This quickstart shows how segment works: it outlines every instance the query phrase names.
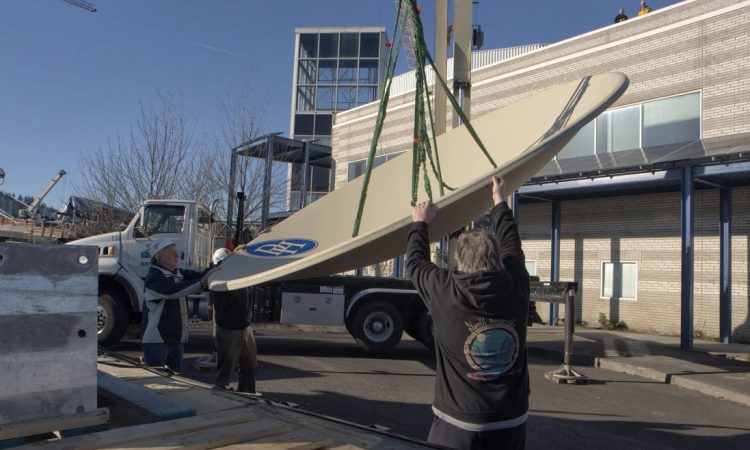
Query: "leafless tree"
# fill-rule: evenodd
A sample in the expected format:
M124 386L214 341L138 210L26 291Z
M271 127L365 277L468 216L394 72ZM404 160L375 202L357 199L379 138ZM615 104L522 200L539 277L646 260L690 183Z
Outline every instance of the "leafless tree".
M232 190L230 182L231 151L240 147L244 144L266 134L266 120L265 101L259 98L251 88L245 87L237 94L230 94L221 108L225 121L220 133L213 141L215 150L205 152L212 164L212 185L219 187L221 191L217 193L226 201L221 205L220 216L225 219L228 214L236 214L236 209L230 212L226 211L228 195L234 196L240 191L245 194L243 222L253 222L259 218L262 206L262 197L265 172L265 160L251 157L240 157L237 161L236 184ZM287 178L287 168L285 164L274 164L272 170L269 205L271 210L284 207Z
M114 142L110 140L107 145L90 154L83 156L81 165L82 181L78 190L82 196L134 212L143 200L155 196L170 198L180 197L192 189L186 185L197 180L184 175L189 171L195 155L192 132L192 124L187 118L181 100L173 94L158 92L156 101L149 105L141 103L139 115L126 138L118 137Z
M225 221L227 217L227 197L230 193L230 174L231 150L264 134L266 117L264 102L257 98L254 91L246 87L237 94L229 96L220 108L225 120L224 126L214 136L199 140L192 135L193 122L189 120L180 98L170 93L159 93L152 104L141 104L139 116L125 137L119 136L93 152L83 155L81 161L81 182L76 188L77 195L129 211L135 211L145 199L152 197L193 199L210 205L216 199L222 199L216 212L219 219ZM250 222L258 219L261 209L265 163L264 159L243 157L238 159L237 176L233 197L239 189L245 193L244 220ZM285 201L287 170L286 164L274 164L271 182L270 210L281 208ZM120 220L114 220L107 224L116 227ZM101 216L105 221L106 211L101 211Z

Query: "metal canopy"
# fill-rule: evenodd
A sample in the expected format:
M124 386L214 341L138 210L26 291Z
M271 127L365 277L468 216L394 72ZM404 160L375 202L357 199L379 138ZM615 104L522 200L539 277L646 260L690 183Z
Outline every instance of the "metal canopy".
M303 165L302 197L304 200L308 167L315 167L327 169L332 169L334 163L331 157L331 147L311 142L297 140L283 137L278 133L271 133L246 142L236 147L231 150L230 184L228 193L227 210L227 239L231 237L232 218L234 211L234 202L236 181L237 161L240 156L264 159L264 178L262 190L262 198L260 224L261 229L265 229L268 225L271 216L270 207L272 166L274 162L294 163ZM239 233L242 223L238 221L235 241L239 241ZM238 208L241 209L243 205L242 200Z
M282 162L304 164L306 150L308 153L308 165L330 169L332 164L331 153L331 147L311 142L307 142L288 138L280 136L281 133L271 133L246 142L233 149L233 152L241 156L260 158L266 158L270 141L272 144L272 160Z
M698 141L655 149L637 150L604 155L582 157L571 160L553 161L518 191L522 203L541 201L566 200L664 192L678 192L681 188L683 167L692 167L696 189L715 188L725 188L750 185L750 139L709 143ZM572 170L571 161L582 163ZM653 159L647 163L646 155Z

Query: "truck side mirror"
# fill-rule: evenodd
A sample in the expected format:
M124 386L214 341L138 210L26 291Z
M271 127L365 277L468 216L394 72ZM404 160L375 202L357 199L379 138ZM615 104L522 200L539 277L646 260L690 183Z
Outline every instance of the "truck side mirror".
M148 237L145 230L143 226L139 225L135 225L134 228L134 237L137 238L144 238Z

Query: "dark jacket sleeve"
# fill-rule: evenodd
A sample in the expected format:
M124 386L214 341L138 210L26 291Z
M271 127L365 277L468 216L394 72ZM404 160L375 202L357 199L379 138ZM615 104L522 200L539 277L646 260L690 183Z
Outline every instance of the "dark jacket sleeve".
M190 280L198 280L204 276L210 269L208 268L202 271L184 270L180 270L181 276L182 274L183 279Z
M446 285L449 275L448 271L440 268L430 261L430 256L428 226L426 222L415 222L412 226L408 239L406 269L407 273L415 287L429 308L437 290Z
M172 279L164 276L159 270L150 270L146 278L144 285L145 289L149 290L161 295L163 299L178 299L184 296L197 293L201 291L200 281L182 279L184 280L176 282Z
M509 260L525 265L525 257L522 250L520 238L517 225L512 215L512 211L506 202L501 202L493 207L490 212L490 230L496 237L500 245L500 260L505 264Z
M525 265L525 257L522 250L520 237L517 225L513 218L512 211L506 202L502 202L491 209L490 216L491 231L494 233L500 245L500 259L506 274L510 275L510 279L513 285L512 290L517 290L518 298L529 300L529 275Z

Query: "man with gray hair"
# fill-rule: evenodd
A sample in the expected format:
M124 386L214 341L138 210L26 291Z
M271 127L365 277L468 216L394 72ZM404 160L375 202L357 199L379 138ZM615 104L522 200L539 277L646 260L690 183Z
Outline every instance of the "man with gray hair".
M526 269L518 229L506 200L503 181L492 176L491 185L494 205L490 212L489 230L477 229L465 232L459 238L456 251L457 271L441 269L430 261L428 226L437 213L430 202L417 203L412 215L413 223L409 236L407 252L407 269L412 281L430 311L434 325L436 360L436 373L433 409L435 416L428 438L429 442L456 449L525 449L529 388L526 341L526 327L529 308L529 276Z

